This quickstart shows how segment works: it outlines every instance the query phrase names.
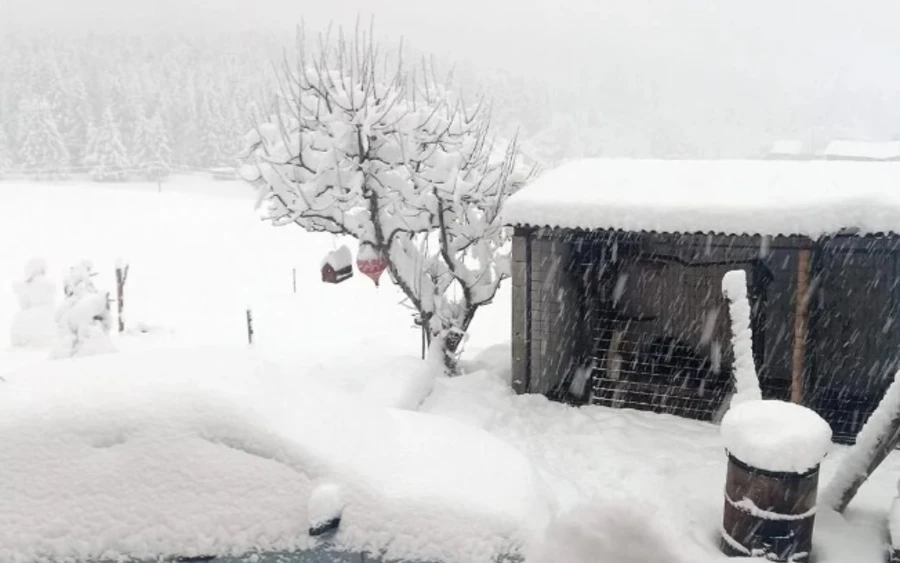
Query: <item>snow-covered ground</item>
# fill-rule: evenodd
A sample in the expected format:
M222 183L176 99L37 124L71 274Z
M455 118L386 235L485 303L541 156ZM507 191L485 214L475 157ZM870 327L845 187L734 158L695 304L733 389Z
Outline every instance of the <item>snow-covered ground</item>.
M36 255L49 261L49 276L59 282L70 266L83 259L93 260L100 289L115 290L114 265L120 256L131 264L125 299L129 326L146 328L113 339L123 358L135 363L135 370L122 370L120 388L99 376L84 377L86 388L112 386L113 393L86 405L149 430L142 443L161 449L160 438L175 432L184 439L157 455L184 456L183 465L213 474L219 466L188 455L222 456L263 477L284 480L287 490L278 496L253 486L259 481L237 471L217 473L273 517L271 526L218 530L236 542L255 542L282 549L291 518L302 518L305 507L278 506L279 499L310 494L310 485L258 459L214 449L209 437L231 444L261 424L295 428L278 434L300 449L276 449L288 458L314 452L328 462L347 454L342 444L363 453L372 449L351 430L335 432L332 443L299 430L311 415L291 412L290 405L312 407L321 395L350 406L336 420L356 420L355 410L374 414L382 428L403 427L415 440L434 429L434 448L453 451L456 462L487 463L471 452L495 439L498 453L488 459L513 470L495 474L474 468L469 475L434 474L438 487L453 488L454 479L471 483L456 493L431 498L437 503L469 498L457 513L440 514L446 529L463 514L497 516L470 496L493 474L503 518L493 527L461 527L460 547L471 533L516 529L534 536L525 548L535 561L580 561L578 545L587 545L595 560L636 561L718 561L717 536L722 514L725 459L718 427L673 417L595 407L574 409L533 396L513 396L504 380L509 371L509 288L475 320L467 352L467 376L433 381L418 359L420 340L409 313L397 305L402 295L387 283L378 288L360 274L337 286L319 282L320 261L342 242L289 227L276 229L258 220L252 210L253 194L242 184L178 178L157 193L155 185L0 183L0 376L5 409L0 415L4 461L45 439L59 449L34 447L34 457L17 457L19 471L69 457L82 465L49 465L76 473L112 451L123 436L92 427L91 419L64 412L67 397L78 397L79 384L60 383L60 379L111 359L48 360L48 350L11 349L7 330L18 307L11 285L23 277L25 263ZM900 457L892 455L842 516L820 510L815 537L817 563L883 562L887 537L886 517L900 476ZM165 382L194 373L198 393L152 412L153 396L172 396ZM428 473L442 457L416 440L406 450L396 441L383 447L410 456L410 465ZM47 436L53 422L28 413L44 402L78 425L63 436ZM245 402L234 399L255 380L248 358L279 373ZM550 527L553 536L543 543L539 518L502 510L535 512L545 504L564 517ZM57 519L41 528L48 538L62 538L78 524L85 530L103 520L76 522ZM369 474L362 465L350 464L344 475L362 475L385 487L383 473L397 468L383 460ZM17 548L1 535L27 506L28 496L19 496L20 511L0 513L0 550ZM0 465L0 486L22 493L23 475ZM844 450L836 449L825 462L821 482L826 483ZM421 499L435 492L428 475L412 481ZM17 441L13 423L28 419L38 425ZM252 309L255 345L248 351L245 314ZM208 426L224 407L235 427ZM197 498L235 508L211 488ZM418 549L465 559L465 553L418 545ZM170 536L171 549L183 549L190 537ZM385 407L425 411L385 417ZM75 498L103 485L101 479L71 493ZM514 488L529 482L534 471L533 491L522 497ZM387 534L350 520L349 530ZM158 476L185 478L180 472L158 467ZM41 474L51 486L59 475L49 468ZM184 355L191 372L178 372L179 353ZM261 512L250 511L234 522L254 521ZM62 511L66 499L42 499ZM298 293L292 293L293 268L297 269ZM546 550L572 549L557 559ZM123 452L118 463L138 463ZM196 361L203 357L221 357L220 363ZM117 393L127 398L124 406L115 406ZM454 435L473 446L452 445ZM128 535L128 520L114 530ZM157 538L166 538L165 521ZM162 367L149 369L154 357Z

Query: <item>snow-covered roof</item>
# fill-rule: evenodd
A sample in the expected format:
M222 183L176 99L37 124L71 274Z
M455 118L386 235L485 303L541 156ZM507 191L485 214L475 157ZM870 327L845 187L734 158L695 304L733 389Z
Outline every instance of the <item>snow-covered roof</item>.
M823 153L826 158L840 159L838 158L881 161L892 160L900 160L900 141L888 142L876 142L836 140L829 143Z
M769 152L770 155L785 156L800 156L807 154L806 145L803 140L779 140L774 142Z
M329 253L322 262L322 266L329 265L336 271L352 266L352 253L346 245L343 245L339 248Z
M900 163L871 163L826 161L589 159L571 162L544 174L508 199L503 214L504 221L509 225L593 230L604 229L682 233L707 233L821 236L856 227L861 234L900 231Z
M234 555L257 551L285 551L309 547L310 503L315 491L330 483L340 488L342 520L334 540L336 548L381 553L392 559L456 562L488 562L543 529L551 511L541 483L526 456L482 430L435 415L380 408L279 370L248 352L212 349L111 354L72 361L50 362L5 374L0 389L0 561L114 560L121 556L154 559L158 556Z

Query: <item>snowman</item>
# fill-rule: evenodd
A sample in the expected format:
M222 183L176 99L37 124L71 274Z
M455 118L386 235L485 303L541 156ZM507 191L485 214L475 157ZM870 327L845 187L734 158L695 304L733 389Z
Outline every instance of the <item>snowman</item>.
M47 276L47 265L44 260L36 258L31 260L26 264L24 280L13 284L13 289L18 299L20 310L13 318L11 330L11 342L13 346L24 347L39 347L51 345L56 334L56 327L54 309L55 284Z

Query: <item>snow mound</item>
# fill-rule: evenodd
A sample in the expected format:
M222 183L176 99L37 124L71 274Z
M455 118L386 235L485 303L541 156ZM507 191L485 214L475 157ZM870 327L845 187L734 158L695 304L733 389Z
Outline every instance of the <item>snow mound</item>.
M900 232L900 163L812 161L740 160L693 161L687 160L588 159L566 164L545 174L512 196L505 205L503 217L506 224L572 228L670 232L778 235L805 235L813 238L857 227L861 233Z
M675 563L724 563L731 560L721 554L704 550L698 544L688 541L675 531L664 524L668 520L658 515L659 510L649 503L634 499L606 498L577 506L560 517L549 526L543 541L528 558L535 563L592 563L599 562L622 563L643 563L652 562Z
M820 416L810 409L791 403L773 400L747 401L733 406L724 417L721 426L721 433L729 453L741 461L755 468L776 472L802 473L818 465L831 448L831 428Z
M282 551L309 547L310 508L320 510L323 499L311 496L325 482L340 486L341 524L333 539L338 548L383 553L387 558L479 563L516 550L545 526L552 509L530 463L516 449L480 430L435 416L375 407L300 377L299 381L249 352L209 349L125 353L52 362L9 373L0 393L0 560L15 562L47 560L247 553L256 550Z

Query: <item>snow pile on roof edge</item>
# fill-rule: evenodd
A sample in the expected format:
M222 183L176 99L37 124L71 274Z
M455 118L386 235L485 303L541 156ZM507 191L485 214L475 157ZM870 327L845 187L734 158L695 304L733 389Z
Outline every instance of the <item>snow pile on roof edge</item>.
M589 159L569 163L546 173L509 198L503 210L503 221L510 225L593 230L602 229L680 233L717 233L779 236L800 235L816 238L854 227L862 234L900 232L900 163L876 163L827 161L731 160L709 161L617 159Z

